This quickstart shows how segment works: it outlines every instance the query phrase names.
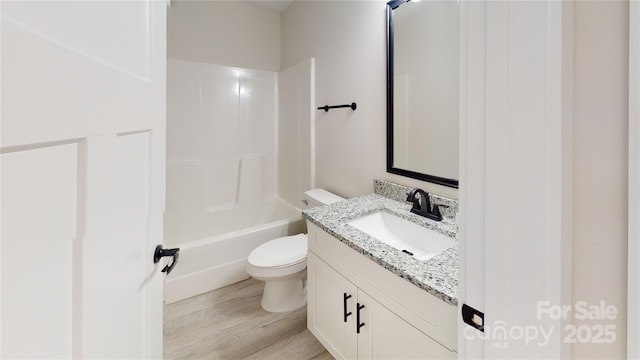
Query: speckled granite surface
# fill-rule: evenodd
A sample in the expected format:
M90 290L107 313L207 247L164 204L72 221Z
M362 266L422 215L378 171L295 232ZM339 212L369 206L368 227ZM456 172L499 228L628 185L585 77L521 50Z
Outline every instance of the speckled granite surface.
M447 216L440 222L433 221L409 212L411 204L404 201L398 201L375 193L328 205L305 210L302 214L311 222L360 253L366 256L385 268L424 290L450 304L457 305L458 273L458 244L457 240L453 246L442 253L426 261L420 261L386 244L347 224L350 220L382 210L387 211L393 214L456 239L457 226L453 218Z

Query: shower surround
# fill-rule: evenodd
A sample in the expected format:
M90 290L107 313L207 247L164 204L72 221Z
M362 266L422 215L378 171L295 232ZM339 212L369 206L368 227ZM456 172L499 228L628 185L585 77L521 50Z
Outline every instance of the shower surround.
M165 301L172 302L249 278L244 269L246 258L253 248L273 238L301 232L305 228L298 207L303 192L313 186L312 132L313 128L312 96L313 60L309 60L278 73L173 59L167 59L167 205L165 220L165 246L181 247L180 263L165 282Z

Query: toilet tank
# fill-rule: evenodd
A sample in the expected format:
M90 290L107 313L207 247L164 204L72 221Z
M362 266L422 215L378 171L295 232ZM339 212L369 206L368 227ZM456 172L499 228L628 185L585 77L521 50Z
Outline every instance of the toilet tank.
M305 192L304 197L304 208L307 209L321 205L325 205L345 200L345 199L339 196L327 191L323 189L313 189Z

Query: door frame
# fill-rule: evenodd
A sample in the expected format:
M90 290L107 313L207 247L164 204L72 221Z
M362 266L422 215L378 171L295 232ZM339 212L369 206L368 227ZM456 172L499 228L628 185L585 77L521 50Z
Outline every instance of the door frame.
M629 121L629 150L628 219L628 266L627 321L627 358L640 358L640 345L638 341L640 337L640 310L637 305L640 301L640 223L637 219L640 219L640 1L629 1L629 8Z

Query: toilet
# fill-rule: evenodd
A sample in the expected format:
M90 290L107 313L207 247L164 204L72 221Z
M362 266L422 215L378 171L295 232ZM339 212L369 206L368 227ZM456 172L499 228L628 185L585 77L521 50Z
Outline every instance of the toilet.
M306 303L307 234L298 234L291 236L281 237L266 242L254 249L248 256L246 270L251 277L265 282L261 305L263 309L269 312L287 312L301 309ZM305 209L337 202L345 199L322 189L314 189L305 192L304 201Z

